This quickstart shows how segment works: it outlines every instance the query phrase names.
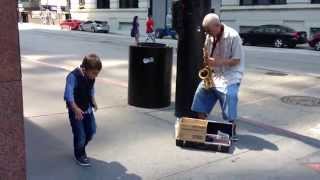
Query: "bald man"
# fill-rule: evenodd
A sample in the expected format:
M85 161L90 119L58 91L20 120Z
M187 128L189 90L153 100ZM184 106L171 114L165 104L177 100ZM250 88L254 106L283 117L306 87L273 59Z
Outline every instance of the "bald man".
M199 85L194 97L191 109L198 113L198 118L202 119L206 119L214 107L217 101L219 101L222 112L223 119L233 124L234 132L233 140L237 140L235 129L237 117L238 95L239 90L244 71L244 51L242 45L242 41L239 35L235 30L220 22L219 18L215 13L210 13L204 17L202 25L207 35L205 41L208 51L208 64L214 69L213 78L215 86L208 90L204 89L203 80Z

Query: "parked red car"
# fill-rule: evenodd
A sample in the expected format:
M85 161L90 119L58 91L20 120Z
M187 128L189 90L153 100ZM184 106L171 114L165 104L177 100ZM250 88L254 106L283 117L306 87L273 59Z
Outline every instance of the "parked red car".
M78 30L81 23L81 21L77 20L73 20L69 19L71 20L66 20L61 23L60 22L61 29L67 29L74 30Z
M308 42L310 46L311 47L318 51L320 51L320 33L316 33Z

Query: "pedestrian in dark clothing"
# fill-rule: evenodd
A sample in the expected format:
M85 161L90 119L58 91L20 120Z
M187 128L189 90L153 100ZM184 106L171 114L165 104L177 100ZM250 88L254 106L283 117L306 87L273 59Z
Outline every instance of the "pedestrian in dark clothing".
M140 34L139 31L139 27L138 16L135 16L133 19L131 33L131 37L134 37L135 39L135 43L138 44L139 42L139 38Z

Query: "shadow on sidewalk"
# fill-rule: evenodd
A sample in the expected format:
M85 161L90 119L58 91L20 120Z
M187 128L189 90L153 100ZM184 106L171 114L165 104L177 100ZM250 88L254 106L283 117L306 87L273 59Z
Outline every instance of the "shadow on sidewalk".
M98 180L125 180L142 180L142 178L134 174L128 174L126 173L127 169L122 165L118 162L112 162L108 163L103 161L94 159L90 159L91 161L92 166L88 168L82 168L83 172L82 173L84 174L83 179Z
M279 150L278 146L264 139L251 135L245 135L239 134L238 136L240 140L236 142L233 142L232 146L230 148L229 152L225 152L223 153L233 154L236 149L244 150L245 149L252 151L261 151L266 150L277 151ZM183 149L189 150L192 151L203 151L215 153L219 152L216 147L209 146L197 143L187 144Z
M251 151L261 151L266 150L277 151L280 149L275 144L268 141L259 137L251 135L239 134L238 133L239 141L234 144L236 148L241 149L247 149Z
M237 126L241 128L237 130L239 131L240 130L241 131L237 133L239 138L239 141L235 141L232 146L230 150L231 155L235 150L236 149L244 150L245 149L252 151L260 151L267 150L274 151L278 151L279 149L277 145L267 140L251 134L244 134L240 132L244 130L248 132L253 132L257 134L261 134L262 128L260 128L253 126L244 126L240 124L241 125ZM212 114L208 116L210 120L214 120L219 122L225 122L221 117L214 114Z
M262 134L272 134L288 138L296 140L316 148L320 148L320 140L318 139L307 136L293 132L289 130L284 129L273 126L263 123L260 122L256 120L253 120L245 118L239 118L240 122L248 124L257 128L263 129L265 131L256 131L258 130L252 131L253 133Z
M73 153L72 144L68 144L59 139L55 135L61 134L61 128L63 132L66 127L55 127L55 131L48 132L28 119L25 119L26 150L27 152L27 178L31 180L81 180L141 180L142 178L137 175L127 173L127 169L120 162L107 162L91 158L92 167L81 167L76 164L73 158ZM70 137L70 143L72 143L72 137Z

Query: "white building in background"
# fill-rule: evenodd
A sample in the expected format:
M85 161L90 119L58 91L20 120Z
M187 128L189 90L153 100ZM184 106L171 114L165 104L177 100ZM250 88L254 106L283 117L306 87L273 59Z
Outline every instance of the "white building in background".
M40 0L41 5L48 5L63 6L67 6L67 1L69 0Z
M73 19L86 20L101 20L108 21L110 25L112 31L118 31L118 30L130 32L131 26L132 21L134 16L138 16L140 23L140 29L143 33L145 28L145 23L150 5L150 0L71 0L71 8L70 12Z
M211 0L214 8L220 15L223 22L229 25L239 31L245 31L253 27L265 24L277 24L289 26L299 31L306 31L310 35L320 30L320 0ZM132 20L134 16L139 16L141 33L145 31L145 23L148 13L152 13L155 21L156 28L163 28L165 24L170 24L167 14L171 15L171 4L172 0L67 0L70 1L71 10L70 11L73 19L86 20L105 20L109 22L111 26L111 31L130 31Z
M41 7L44 8L49 7L47 8L55 7L53 8L59 7L63 7L61 8L66 9L70 0L18 0L18 2L19 6L24 8L25 10L36 11L41 9Z
M299 31L306 31L310 36L315 32L320 32L320 0L222 0L221 17L222 21L227 24L239 31L245 31L255 26L266 24L274 24L285 25L293 28Z
M40 0L40 6L44 8L49 8L53 10L61 10L61 8L66 9L66 8L68 5L68 0Z
M105 20L109 22L111 26L111 31L125 31L129 32L131 27L132 20L134 16L138 16L140 23L140 29L142 33L145 31L145 22L148 14L152 14L155 22L155 28L163 28L171 25L171 8L172 0L71 0L71 15L73 19L86 20ZM212 0L215 4L219 4L220 8L220 0ZM219 7L215 9L219 12Z
M27 22L37 23L41 23L41 18L40 16L42 11L50 11L52 14L56 23L58 23L62 20L69 16L69 12L68 9L70 0L18 0L18 5L19 15L20 21Z

